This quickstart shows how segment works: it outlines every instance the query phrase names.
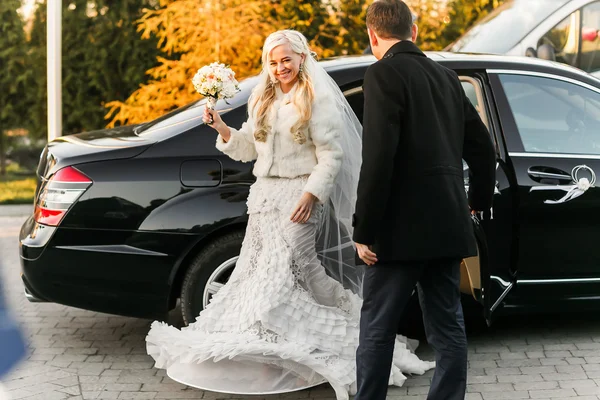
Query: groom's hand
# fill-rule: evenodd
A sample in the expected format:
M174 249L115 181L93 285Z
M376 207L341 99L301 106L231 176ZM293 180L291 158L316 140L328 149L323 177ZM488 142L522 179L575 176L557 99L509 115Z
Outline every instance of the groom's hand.
M371 251L371 246L366 245L362 244L356 243L356 247L358 252L359 257L364 261L366 265L370 266L374 265L377 261L377 257L376 254Z

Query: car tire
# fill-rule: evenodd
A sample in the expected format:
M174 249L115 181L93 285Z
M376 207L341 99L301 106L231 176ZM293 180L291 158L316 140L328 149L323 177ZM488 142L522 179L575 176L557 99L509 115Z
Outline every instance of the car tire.
M190 264L186 273L182 284L180 305L183 321L186 326L194 322L201 311L203 310L206 296L209 284L216 285L224 284L230 275L236 260L240 253L242 243L244 236L244 231L237 231L223 236L211 242L199 252Z

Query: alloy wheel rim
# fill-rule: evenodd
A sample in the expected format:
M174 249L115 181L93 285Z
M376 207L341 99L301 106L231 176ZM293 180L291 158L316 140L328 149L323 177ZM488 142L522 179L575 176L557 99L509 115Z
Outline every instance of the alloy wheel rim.
M231 270L234 268L239 256L237 256L227 260L218 266L215 270L210 276L205 286L203 294L203 303L202 305L204 309L209 304L210 300L227 282L231 274Z

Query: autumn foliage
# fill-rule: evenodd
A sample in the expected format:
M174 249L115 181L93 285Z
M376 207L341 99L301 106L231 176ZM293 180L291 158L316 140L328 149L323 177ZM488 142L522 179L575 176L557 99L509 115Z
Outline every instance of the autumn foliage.
M160 65L147 71L149 79L124 102L114 101L107 103L109 126L144 122L155 118L174 108L182 106L200 98L189 81L200 67L215 61L230 65L240 80L259 71L262 45L268 34L276 30L286 28L298 29L308 37L315 51L323 57L353 52L365 47L367 43L365 28L361 24L362 13L366 8L366 0L349 0L340 2L337 8L322 0L306 1L286 0L280 1L246 0L161 0L161 8L157 10L147 10L139 22L139 29L143 38L158 37L159 45L165 56L158 58ZM362 34L349 36L349 32L359 28ZM343 8L350 8L355 13L350 15Z
M112 101L106 104L109 127L126 124L139 123L154 119L175 108L182 106L200 98L193 88L191 79L197 70L205 65L216 61L231 65L239 80L259 72L262 45L268 33L281 29L296 29L305 34L315 52L321 57L354 54L361 54L368 44L365 22L366 9L373 0L159 0L159 9L146 10L139 22L138 29L143 39L158 38L158 46L164 55L158 58L159 65L147 71L148 81L143 84L124 101ZM477 19L496 7L505 0L405 0L418 16L419 35L418 44L425 50L440 50L460 35Z

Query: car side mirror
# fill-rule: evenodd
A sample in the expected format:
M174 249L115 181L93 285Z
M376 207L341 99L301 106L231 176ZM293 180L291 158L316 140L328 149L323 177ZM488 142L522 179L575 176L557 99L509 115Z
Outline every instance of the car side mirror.
M528 48L527 48L525 52L525 56L528 57L537 58L537 52L534 48L530 47Z
M555 51L554 47L549 44L543 44L538 47L537 52L537 57L541 59L552 61L556 61L556 58Z

